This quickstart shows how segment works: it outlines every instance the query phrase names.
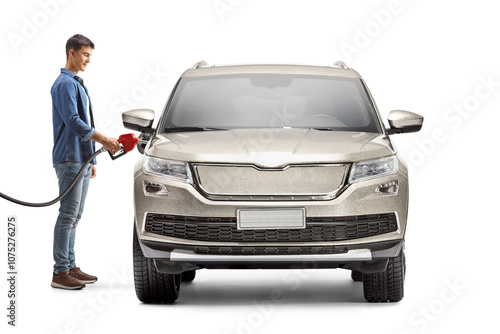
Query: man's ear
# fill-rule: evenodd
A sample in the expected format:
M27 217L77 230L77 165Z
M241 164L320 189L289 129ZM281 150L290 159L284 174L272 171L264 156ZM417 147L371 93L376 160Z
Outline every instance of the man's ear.
M75 51L72 49L70 49L69 52L68 57L70 57L74 58L75 54Z

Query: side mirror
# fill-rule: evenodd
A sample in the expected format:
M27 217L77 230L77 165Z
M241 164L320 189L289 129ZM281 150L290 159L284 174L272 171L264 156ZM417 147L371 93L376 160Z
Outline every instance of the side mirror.
M149 109L135 109L122 113L122 118L123 124L125 128L133 130L151 134L155 131L152 127L154 121L155 115L154 111Z
M390 125L390 129L386 129L388 134L404 133L417 132L421 129L423 122L423 116L408 111L400 110L394 110L389 113L388 117L388 121Z
M155 118L155 114L153 110L145 109L135 109L122 113L122 118L123 124L125 128L133 130L142 132L139 137L139 142L137 146L138 151L142 154L144 154L145 149L151 137L151 135L156 130L152 128L152 126Z

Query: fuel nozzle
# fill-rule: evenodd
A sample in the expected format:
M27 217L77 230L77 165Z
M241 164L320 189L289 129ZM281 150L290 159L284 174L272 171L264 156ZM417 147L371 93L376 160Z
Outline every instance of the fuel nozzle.
M114 160L124 155L134 149L138 143L138 138L132 133L128 133L130 134L126 134L120 135L117 141L121 144L122 148L120 151L119 151L114 155L110 152L108 151L109 154L112 160Z

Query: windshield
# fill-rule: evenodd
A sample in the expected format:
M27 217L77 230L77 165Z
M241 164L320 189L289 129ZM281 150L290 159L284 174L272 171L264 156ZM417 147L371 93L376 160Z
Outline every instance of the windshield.
M311 128L321 130L369 132L380 133L375 113L360 79L322 76L277 74L241 74L183 78L180 81L161 125L162 132L217 130L245 128Z

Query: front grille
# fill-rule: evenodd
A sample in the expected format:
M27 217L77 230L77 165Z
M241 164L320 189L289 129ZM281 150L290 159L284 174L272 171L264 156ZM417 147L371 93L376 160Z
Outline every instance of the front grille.
M219 247L213 246L215 247L195 247L194 253L216 255L301 255L324 254L338 254L347 253L347 249L343 247Z
M187 240L217 242L314 242L348 240L379 235L396 231L397 227L396 215L393 213L338 217L306 217L306 228L300 229L273 229L251 230L237 230L236 217L203 217L181 216L149 213L147 217L145 231L150 233Z
M211 199L230 201L234 200L255 201L282 200L286 201L315 200L326 200L334 198L344 185L349 166L344 164L289 165L284 168L260 168L253 165L209 164L195 163L193 167L195 180L202 194Z

